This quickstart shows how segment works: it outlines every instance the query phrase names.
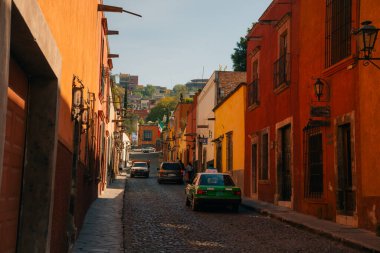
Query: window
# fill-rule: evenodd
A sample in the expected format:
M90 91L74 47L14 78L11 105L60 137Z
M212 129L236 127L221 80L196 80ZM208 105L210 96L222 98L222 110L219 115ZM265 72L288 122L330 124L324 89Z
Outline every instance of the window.
M325 63L326 67L330 67L341 60L347 57L351 54L351 32L352 0L326 0L326 19L325 42L326 49L325 56Z
M144 130L143 133L143 141L152 141L152 131L150 130Z
M268 133L264 133L262 136L261 143L261 160L260 175L260 180L267 180L269 179L268 174L269 176L268 169L269 154L268 150L269 146L268 144L269 140L269 136Z
M274 63L274 87L275 89L281 86L282 85L287 85L289 84L290 76L290 64L288 50L288 33L289 32L285 31L280 35L279 42L279 56L278 60Z
M258 99L258 60L256 60L253 62L252 69L252 80L253 80L248 86L248 106L258 104L259 100Z
M305 173L306 177L305 182L305 197L310 198L321 198L323 191L323 159L322 138L322 134L319 128L310 128L305 130L304 140L305 142L305 154L306 164Z
M227 171L232 171L233 169L233 147L232 132L230 132L226 134L226 142L227 140L226 149L226 159Z

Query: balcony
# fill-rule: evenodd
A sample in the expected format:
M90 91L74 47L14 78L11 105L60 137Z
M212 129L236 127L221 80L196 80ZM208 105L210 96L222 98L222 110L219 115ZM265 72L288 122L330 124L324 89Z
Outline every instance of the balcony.
M248 100L247 98L248 103L248 107L249 107L260 104L259 103L258 94L258 88L259 80L257 79L255 80L249 84L248 85L248 90L247 95L248 93Z
M274 79L273 77L274 83L274 90L281 90L286 87L290 84L290 54L283 54L274 64Z

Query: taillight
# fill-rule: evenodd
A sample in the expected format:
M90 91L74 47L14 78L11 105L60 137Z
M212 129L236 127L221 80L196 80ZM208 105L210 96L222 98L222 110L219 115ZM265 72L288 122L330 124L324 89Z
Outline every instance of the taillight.
M160 177L161 176L164 176L164 173L163 172L159 172Z
M207 191L201 189L197 189L196 194L198 195L202 195L207 193Z
M241 196L241 191L234 191L234 193L233 191L234 195Z

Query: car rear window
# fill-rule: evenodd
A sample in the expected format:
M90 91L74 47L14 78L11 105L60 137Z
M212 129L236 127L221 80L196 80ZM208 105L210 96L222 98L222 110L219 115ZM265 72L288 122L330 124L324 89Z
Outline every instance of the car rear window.
M143 162L137 162L133 164L133 167L147 167L147 163Z
M180 164L176 163L163 163L162 165L162 169L165 170L180 170L181 167Z
M229 175L217 174L204 174L206 175L202 175L200 179L200 185L205 185L224 186L235 186L235 185L232 179Z

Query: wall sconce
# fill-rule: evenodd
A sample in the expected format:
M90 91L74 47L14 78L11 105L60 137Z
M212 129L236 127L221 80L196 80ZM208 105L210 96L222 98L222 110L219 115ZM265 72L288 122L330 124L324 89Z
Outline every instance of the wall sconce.
M319 78L313 78L311 79L316 80L314 84L313 85L314 94L317 98L317 101L320 102L324 101L325 102L329 101L330 97L330 90L328 85L326 81L321 78L317 77ZM325 98L323 101L322 98Z
M314 91L316 96L319 102L323 94L324 83L323 85L323 83L318 77L317 80L314 84Z
M89 108L90 107L87 107L83 109L81 119L82 123L83 133L85 132L91 127L90 122L91 122L89 118L89 113L90 115Z
M372 21L366 20L361 23L362 27L353 33L358 36L360 51L363 52L363 57L359 57L356 59L361 60L365 60L364 66L368 66L370 62L372 64L379 69L380 69L380 67L371 61L374 60L380 60L380 58L373 58L372 55L377 38L378 33L380 29L372 25Z
M83 92L84 86L80 79L76 76L74 74L72 84L72 108L71 110L72 120L77 120L79 121L84 108Z

